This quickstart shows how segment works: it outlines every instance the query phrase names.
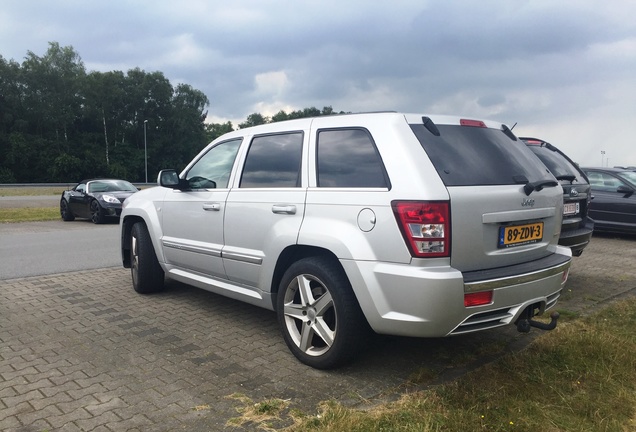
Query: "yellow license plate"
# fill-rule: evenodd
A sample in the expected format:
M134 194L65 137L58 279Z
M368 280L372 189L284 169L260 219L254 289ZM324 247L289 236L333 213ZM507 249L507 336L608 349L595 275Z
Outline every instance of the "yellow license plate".
M536 223L512 226L500 226L498 246L500 248L505 248L524 245L538 242L542 240L543 234L543 222L538 222Z

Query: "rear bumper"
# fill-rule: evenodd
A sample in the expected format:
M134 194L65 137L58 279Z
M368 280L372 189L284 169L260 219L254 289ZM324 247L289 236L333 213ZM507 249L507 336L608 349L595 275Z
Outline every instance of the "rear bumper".
M560 235L558 244L562 246L568 247L571 249L574 256L579 256L590 241L592 237L594 228L594 222L590 219L588 219L588 223L586 223L585 227L571 230L562 231Z
M543 312L555 305L565 284L571 261L571 250L558 246L558 252L543 259L520 265L463 274L459 271L448 266L426 268L390 263L342 261L364 313L371 327L378 333L418 337L440 337L483 330L514 323L526 307L533 306ZM492 303L482 306L464 307L464 294L487 290L493 290Z

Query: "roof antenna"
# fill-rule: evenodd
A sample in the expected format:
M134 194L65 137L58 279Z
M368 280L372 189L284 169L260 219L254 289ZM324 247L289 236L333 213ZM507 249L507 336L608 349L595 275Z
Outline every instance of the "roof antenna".
M515 122L515 124L510 128L511 132L517 124L517 122Z

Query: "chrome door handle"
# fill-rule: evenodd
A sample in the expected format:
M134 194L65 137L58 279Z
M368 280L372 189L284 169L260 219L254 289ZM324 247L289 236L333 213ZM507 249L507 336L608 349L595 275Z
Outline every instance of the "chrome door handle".
M286 205L278 204L272 206L272 212L276 214L295 214L296 212L296 206L294 205Z
M218 203L204 203L203 205L203 209L206 211L218 211L221 209L221 205Z

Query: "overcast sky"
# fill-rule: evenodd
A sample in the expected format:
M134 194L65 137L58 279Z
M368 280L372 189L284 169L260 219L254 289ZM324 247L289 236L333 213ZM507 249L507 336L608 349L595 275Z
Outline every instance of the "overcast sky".
M529 135L550 141L582 165L636 165L636 1L632 0L399 0L245 1L189 0L169 1L3 0L0 6L0 56L22 63L28 51L44 56L50 41L75 48L89 71L127 70L138 67L148 72L161 71L173 84L186 83L205 93L210 101L208 121L218 122L232 121L235 127L254 111L266 115L310 107L332 106L337 111L367 111L382 110L455 115L496 120L511 125L518 136Z

